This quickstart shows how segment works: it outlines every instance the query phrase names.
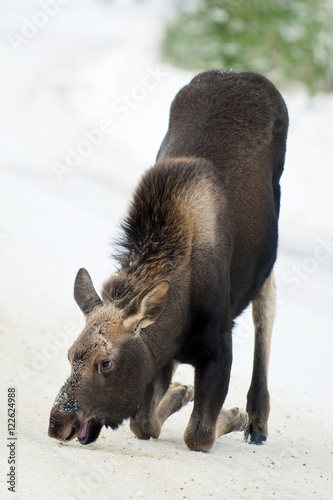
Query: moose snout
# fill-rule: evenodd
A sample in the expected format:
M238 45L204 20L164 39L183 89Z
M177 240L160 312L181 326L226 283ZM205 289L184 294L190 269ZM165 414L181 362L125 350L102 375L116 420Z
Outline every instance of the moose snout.
M54 407L51 411L49 422L48 434L50 438L55 438L59 440L66 441L73 439L79 431L79 427L76 422L77 418L77 415L72 413L66 414L62 414L58 407Z
M80 428L80 418L81 412L73 390L75 386L73 379L69 378L61 388L57 396L50 413L48 433L49 437L55 438L63 441L67 441L72 439L78 435Z

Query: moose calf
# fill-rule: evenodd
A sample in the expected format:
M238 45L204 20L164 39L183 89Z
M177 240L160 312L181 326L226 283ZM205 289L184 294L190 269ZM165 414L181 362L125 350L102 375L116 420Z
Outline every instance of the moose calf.
M127 217L122 225L123 235L117 257L120 270L104 284L100 299L87 271L80 268L75 281L74 298L86 317L86 326L68 352L72 373L59 393L50 414L49 436L66 441L76 437L84 445L96 440L103 425L115 429L128 417L132 431L140 439L158 438L165 419L194 398L194 407L184 435L185 442L191 450L209 451L219 436L234 430L245 430L245 437L257 445L266 440L269 403L267 380L271 333L275 314L275 286L273 271L277 250L280 191L279 180L283 170L288 122L287 109L281 96L272 83L259 74L209 71L198 75L177 94L171 106L169 128L158 153L156 164L144 174L135 192ZM252 301L255 338L253 373L247 400L247 413L222 408L228 389L232 359L232 322ZM176 363L189 363L195 367L194 388L170 383Z

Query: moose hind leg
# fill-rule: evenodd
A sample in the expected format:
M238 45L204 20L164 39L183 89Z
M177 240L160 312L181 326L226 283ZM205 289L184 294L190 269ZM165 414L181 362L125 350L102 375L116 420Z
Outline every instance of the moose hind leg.
M240 409L236 407L229 410L223 409L220 412L217 422L217 426L216 431L217 433L216 438L234 431L243 431L246 427L248 423L248 416L246 412L238 410Z
M191 386L183 385L177 382L171 384L167 392L166 392L157 409L157 417L161 426L169 416L178 411L189 402L194 400L194 388Z
M245 441L250 438L250 442L256 444L262 444L267 438L267 424L270 408L270 399L267 384L267 380L272 330L275 316L276 288L273 270L252 303L252 312L255 330L255 339L253 369L251 384L247 396L247 410L249 418L248 424L245 430Z

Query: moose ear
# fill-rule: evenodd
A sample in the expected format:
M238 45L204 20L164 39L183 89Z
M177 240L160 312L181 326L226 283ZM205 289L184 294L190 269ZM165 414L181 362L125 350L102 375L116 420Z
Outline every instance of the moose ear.
M86 269L82 268L78 272L75 280L74 289L74 297L76 302L84 314L86 315L90 314L95 307L102 305L102 301L96 292L94 287L90 276Z
M123 325L126 329L139 334L140 329L148 326L155 322L165 309L167 303L169 286L169 281L163 280L152 286L147 288L140 294L132 300L125 310Z

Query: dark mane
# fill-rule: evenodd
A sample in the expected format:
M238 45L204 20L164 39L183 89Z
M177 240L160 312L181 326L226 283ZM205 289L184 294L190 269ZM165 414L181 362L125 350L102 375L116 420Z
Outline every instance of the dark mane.
M103 298L117 302L120 307L124 306L136 295L151 283L167 277L185 261L190 249L190 232L188 228L185 196L193 182L197 182L200 177L208 177L202 173L202 163L207 163L197 159L187 160L185 164L177 159L159 162L144 174L134 194L127 216L121 225L122 235L116 243L117 252L114 257L118 264L118 273L105 283L103 291Z

